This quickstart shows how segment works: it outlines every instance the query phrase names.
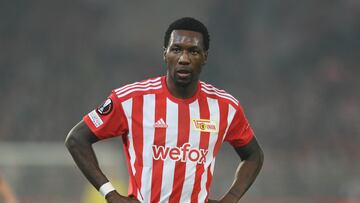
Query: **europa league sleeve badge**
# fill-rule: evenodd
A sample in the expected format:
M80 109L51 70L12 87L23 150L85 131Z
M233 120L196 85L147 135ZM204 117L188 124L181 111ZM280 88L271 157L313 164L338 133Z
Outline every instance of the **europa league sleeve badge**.
M97 109L97 112L101 115L105 115L109 114L112 110L113 104L112 105L112 100L109 98L101 104Z

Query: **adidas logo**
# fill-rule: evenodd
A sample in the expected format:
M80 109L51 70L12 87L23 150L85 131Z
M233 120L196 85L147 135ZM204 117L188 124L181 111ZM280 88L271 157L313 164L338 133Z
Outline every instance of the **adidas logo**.
M168 126L162 118L160 119L156 122L155 121L154 128L167 128Z

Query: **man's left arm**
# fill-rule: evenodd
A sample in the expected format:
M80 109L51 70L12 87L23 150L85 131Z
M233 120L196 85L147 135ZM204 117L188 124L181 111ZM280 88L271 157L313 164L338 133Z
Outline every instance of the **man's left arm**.
M257 141L255 135L250 142L246 145L242 147L236 148L235 149L241 160L235 175L234 181L229 190L219 201L209 200L209 203L214 203L218 202L223 203L233 203L238 202L245 193L253 183L262 167L264 157L263 152Z

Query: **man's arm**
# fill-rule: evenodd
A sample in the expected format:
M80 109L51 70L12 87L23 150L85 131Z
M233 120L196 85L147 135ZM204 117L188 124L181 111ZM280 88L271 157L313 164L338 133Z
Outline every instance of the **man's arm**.
M238 202L252 184L256 178L262 166L264 157L263 152L257 141L254 136L252 139L246 146L238 148L234 148L242 160L236 172L235 179L228 192L222 197L220 201L209 200L209 203L221 202L222 203L233 203Z
M65 143L66 146L73 158L76 164L85 176L94 187L98 190L103 184L108 182L108 179L101 170L98 163L96 156L92 147L92 144L100 140L95 136L84 122L80 121L78 124L73 127L67 136ZM138 201L119 195L116 191L112 191L106 195L106 199L108 203L133 202L138 202Z

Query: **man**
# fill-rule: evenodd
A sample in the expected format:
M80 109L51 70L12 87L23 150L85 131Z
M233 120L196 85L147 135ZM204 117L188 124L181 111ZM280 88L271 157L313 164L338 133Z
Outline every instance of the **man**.
M206 83L199 81L200 71L207 60L209 44L209 35L206 27L200 22L192 18L182 18L172 23L166 32L164 42L164 52L163 56L167 70L166 76L154 78L124 86L114 90L102 105L85 116L70 132L66 140L66 145L73 157L77 165L92 185L102 193L108 203L132 202L238 202L243 195L254 181L261 168L263 160L263 153L244 114L238 101L229 94ZM129 184L129 197L123 197L116 192L107 178L100 169L91 145L97 141L116 136L122 136L130 179ZM209 200L208 196L214 168L215 158L223 141L230 142L242 160L236 173L235 179L229 191L219 200Z

